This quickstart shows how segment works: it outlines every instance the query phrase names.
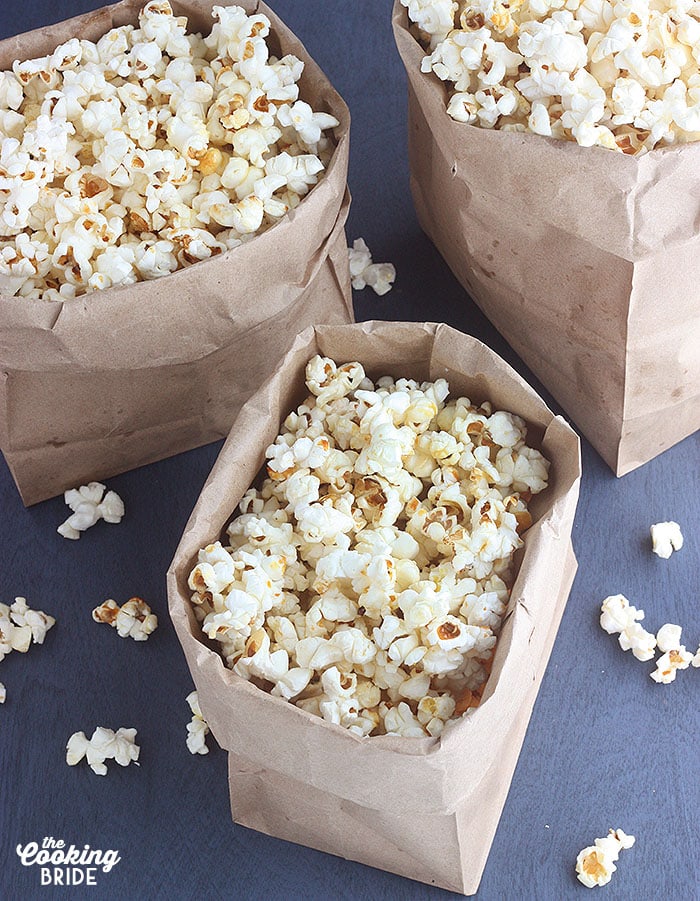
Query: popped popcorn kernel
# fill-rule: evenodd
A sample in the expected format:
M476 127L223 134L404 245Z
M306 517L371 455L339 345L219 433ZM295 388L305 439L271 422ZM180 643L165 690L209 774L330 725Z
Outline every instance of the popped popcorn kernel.
M6 700L6 689L4 684L0 682L0 704L4 704Z
M234 248L273 226L317 184L333 152L332 130L340 123L333 115L314 110L298 96L304 63L292 55L277 59L266 46L271 24L265 15L248 15L241 6L212 7L213 26L207 38L187 32L187 17L174 15L170 4L149 2L140 10L138 26L114 27L95 43L72 39L41 59L17 61L0 75L0 293L34 299L70 300L94 291L160 277ZM181 228L199 232L186 247ZM61 533L74 539L79 526L72 524Z
M668 559L674 551L680 550L683 546L683 538L680 527L677 522L672 521L653 524L650 528L653 552L663 559Z
M631 650L636 659L643 661L652 660L658 640L654 634L646 631L641 625L639 621L644 619L644 611L632 606L624 595L608 596L602 603L601 607L600 626L610 634L618 634L618 641L622 650Z
M361 290L368 286L372 288L378 296L382 296L390 291L396 276L395 267L390 263L374 263L368 247L362 238L358 238L348 250L352 289Z
M29 608L25 597L16 597L11 605L0 604L0 662L12 651L26 653L32 643L43 644L47 632L52 628L56 621L53 617L41 611Z
M385 734L438 738L450 720L480 705L514 576L512 558L532 520L527 507L532 496L546 488L549 464L538 451L527 446L524 420L462 397L449 402L447 381L423 382L387 376L371 381L358 361L341 364L317 354L306 364L307 399L284 420L279 436L266 448L267 476L259 487L248 489L226 531L227 538L202 548L189 577L193 609L205 636L218 642L226 665L242 678L314 715L363 737Z
M617 868L614 863L618 860L621 850L631 848L635 842L635 836L625 834L621 829L614 830L610 829L609 834L604 838L595 840L595 845L583 849L579 854L576 861L576 871L578 880L585 886L590 888L605 885L609 882Z
M677 671L685 669L689 667L695 656L686 650L685 646L680 644L676 647L673 647L668 650L660 657L656 660L656 668L649 676L656 682L662 684L668 684L676 680ZM677 638L680 639L680 633Z
M109 729L97 726L94 731L92 737L88 740L82 731L71 734L66 746L66 761L69 766L75 766L85 758L89 766L97 775L107 775L106 760L113 759L121 766L127 766L133 761L137 766L141 747L134 741L138 730L131 728L119 728L116 733Z
M633 155L658 147L700 139L700 30L694 4L676 0L661 4L608 3L597 0L520 0L516 3L502 3L495 0L401 0L426 52L420 69L451 85L447 113L457 121L484 128L523 131Z
M100 519L113 524L119 523L124 515L124 504L120 497L113 491L107 491L106 486L97 482L90 482L88 485L66 491L64 495L65 502L73 512L64 523L57 528L58 533L63 537L74 540L80 539L80 533L95 525Z
M134 596L120 607L113 599L108 599L92 611L92 618L97 622L109 624L117 630L117 634L122 638L129 637L136 641L145 641L156 629L158 625L158 619L144 600Z
M201 755L209 753L209 749L206 743L206 735L210 732L209 727L202 715L199 704L197 691L193 691L187 696L186 700L192 713L192 719L187 725L187 737L186 741L187 747L191 754L199 754Z

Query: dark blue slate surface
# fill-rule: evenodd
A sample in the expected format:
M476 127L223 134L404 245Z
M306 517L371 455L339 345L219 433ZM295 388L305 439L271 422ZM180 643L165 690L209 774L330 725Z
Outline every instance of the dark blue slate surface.
M388 901L448 898L447 893L233 826L228 809L225 753L214 747L208 757L190 757L184 743L190 678L167 613L163 574L218 448L212 445L109 481L125 500L128 515L119 527L101 523L76 542L65 542L54 530L68 513L61 498L24 510L3 462L0 466L0 600L7 602L20 593L58 619L44 646L5 658L0 667L9 698L0 711L0 899L83 898L342 899ZM597 626L599 603L606 594L622 592L645 611L649 630L669 621L683 625L686 644L694 651L700 641L700 515L697 508L700 443L697 435L619 481L584 440L584 476L574 538L580 568L541 689L478 897L487 900L584 898L586 890L574 880L573 865L578 850L617 825L638 837L602 896L620 900L700 896L698 669L681 672L675 684L658 687L648 676L652 665L637 662ZM390 33L388 0L272 0L272 5L300 37L346 99L353 115L349 239L363 235L378 260L392 260L399 270L395 289L382 300L367 292L356 295L357 318L440 319L482 338L529 378L529 373L469 300L418 227L409 195L405 142L405 81ZM79 845L118 849L122 861L93 888L41 888L37 868L21 867L14 846L52 836ZM106 778L64 764L64 742L75 729L90 732L97 725L137 727L142 748L141 769L112 767ZM123 600L136 593L149 599L162 625L145 646L119 640L112 630L92 624L89 611L107 596ZM0 9L0 37L22 32L99 6L98 0L4 0ZM682 524L687 546L667 562L649 552L648 524L671 517Z

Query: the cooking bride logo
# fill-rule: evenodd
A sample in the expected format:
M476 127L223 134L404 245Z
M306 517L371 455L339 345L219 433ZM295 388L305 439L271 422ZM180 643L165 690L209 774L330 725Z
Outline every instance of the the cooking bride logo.
M29 867L34 866L40 867L40 885L96 885L98 872L107 873L121 860L118 850L110 849L106 850L94 849L87 844L81 847L72 844L67 847L65 841L48 836L39 843L31 842L23 846L17 845L16 852L23 866Z

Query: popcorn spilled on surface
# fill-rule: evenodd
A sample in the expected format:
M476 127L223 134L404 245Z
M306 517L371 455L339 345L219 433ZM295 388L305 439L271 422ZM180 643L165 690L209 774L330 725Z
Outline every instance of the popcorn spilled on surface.
M113 524L119 523L123 517L125 512L123 501L114 491L106 491L106 486L98 482L91 482L86 486L64 492L64 499L66 503L73 512L64 523L57 528L57 532L65 538L75 540L80 539L80 532L84 531L96 524L100 519Z
M6 689L3 683L0 683L0 704L4 704L6 700Z
M348 250L352 289L361 290L368 286L381 296L389 292L393 286L396 276L395 267L390 263L373 263L371 254L363 238L358 238Z
M96 290L157 278L236 247L272 226L316 184L332 154L332 141L322 133L340 123L332 115L314 110L298 96L304 63L292 55L273 57L266 43L271 24L265 15L248 16L243 8L214 6L211 35L187 34L187 17L175 16L167 0L152 0L140 11L138 28L128 25L114 28L96 42L73 38L44 58L13 63L13 69L0 74L0 293L36 299L64 300Z
M205 754L209 753L209 749L206 743L206 735L209 734L209 727L202 715L199 704L197 691L193 691L187 696L186 700L193 715L191 720L187 725L187 737L186 741L187 747L191 754Z
M653 552L658 556L664 559L668 559L674 551L680 550L683 546L683 538L679 524L673 521L653 524L650 528Z
M644 612L631 605L626 597L622 595L608 596L602 603L600 621L601 627L609 634L619 634L618 640L622 650L631 650L637 660L646 661L653 659L657 642L656 635L648 632L639 624L644 617Z
M622 595L608 596L603 602L601 607L600 626L610 634L618 634L618 641L623 650L632 650L634 656L641 661L653 660L656 648L663 654L656 661L656 668L649 676L658 683L668 684L674 681L678 670L687 669L691 664L695 667L700 666L700 647L696 655L689 653L681 642L682 628L678 625L667 623L663 625L655 635L644 630L639 621L644 619L644 610L638 610Z
M583 849L578 855L576 863L576 871L578 880L587 887L603 886L610 882L612 875L616 870L615 862L618 860L621 850L631 848L635 842L635 836L625 834L621 829L611 830L605 838L597 838L594 845Z
M32 643L43 644L47 631L52 628L56 621L53 617L41 611L29 609L25 597L17 597L11 606L0 603L0 661L14 650L25 654Z
M447 111L455 120L487 128L539 134L578 142L581 146L598 146L634 155L663 145L700 140L700 25L695 4L681 0L665 0L656 4L641 0L517 0L509 3L496 0L401 0L428 55L422 60L422 70L454 85Z
M662 652L662 656L656 661L656 670L649 675L658 683L667 684L675 680L677 671L688 668L693 660L693 654L688 652L681 642L682 630L680 626L672 624L664 624L656 635L658 649Z
M108 599L92 611L92 618L97 622L109 624L117 630L118 635L122 638L130 637L136 641L145 641L156 629L158 625L158 619L144 600L138 597L133 597L120 607L113 599Z
M267 479L242 498L239 515L227 526L228 547L217 541L202 549L189 579L195 613L206 636L219 642L227 666L265 690L358 735L439 736L446 722L480 703L513 580L512 555L523 543L520 536L532 523L527 501L546 487L549 464L538 451L526 445L526 425L520 417L460 398L447 403L448 385L442 378L433 383L384 377L372 383L358 362L337 366L331 359L315 356L306 367L306 383L311 394L285 421L281 433L267 450Z
M109 729L102 727L97 727L89 741L82 731L74 733L69 739L66 748L66 761L69 766L75 766L85 757L89 766L97 775L106 775L107 769L104 760L113 759L121 766L128 766L132 761L137 763L141 747L134 742L138 730L131 728L119 728L116 733Z

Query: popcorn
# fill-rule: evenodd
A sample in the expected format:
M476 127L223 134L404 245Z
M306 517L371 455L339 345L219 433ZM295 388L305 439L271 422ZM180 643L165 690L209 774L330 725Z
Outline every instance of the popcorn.
M133 597L120 607L114 600L108 599L92 611L92 618L97 622L106 623L117 629L118 636L123 638L130 637L137 641L145 641L157 627L158 623L157 616L151 612L150 607L141 598Z
M97 727L89 741L83 732L77 732L71 735L66 746L66 761L69 766L77 765L85 757L89 766L97 775L106 775L107 769L104 760L113 759L121 766L126 766L133 761L137 764L140 751L140 746L134 741L138 730L131 728L119 728L116 733L109 729L102 727Z
M636 659L643 661L649 660L653 658L656 640L653 634L648 632L638 623L633 623L621 633L618 640L620 645L623 650L631 650Z
M307 103L299 100L292 105L285 104L279 107L277 118L281 125L293 128L297 137L309 150L314 149L321 139L322 131L332 128L339 124L335 117L325 113L315 113Z
M4 704L6 700L6 689L3 683L0 683L0 704Z
M613 830L611 829L606 837L596 839L594 845L583 849L579 854L576 861L576 871L578 880L586 887L602 886L608 883L616 869L615 863L618 859L621 850L631 848L635 842L635 836L625 834L621 829Z
M677 625L666 623L657 631L657 646L660 651L664 653L681 647L681 640L682 628Z
M395 267L389 263L373 263L371 254L363 238L358 238L353 243L353 247L348 249L351 280L353 289L360 290L367 286L372 287L376 294L382 296L390 291L396 276Z
M678 523L671 521L654 524L650 527L653 548L653 552L658 556L664 559L668 559L674 551L680 550L683 546L683 537Z
M603 629L610 634L619 633L618 641L623 650L631 650L636 659L643 661L653 659L657 641L655 636L642 628L638 621L644 619L644 611L636 608L622 595L608 596L602 603L601 609L600 624Z
M271 22L263 15L248 16L241 7L213 7L214 28L206 39L187 32L187 18L174 16L169 2L148 2L139 13L139 27L115 27L94 44L73 38L42 59L14 62L12 71L0 73L0 280L1 293L29 298L64 300L109 287L157 278L240 245L242 241L268 229L305 196L323 174L333 144L327 132L339 124L334 116L314 110L298 96L303 62L292 56L272 57L266 44ZM207 235L186 236L179 229L194 229Z
M407 6L411 20L427 35L431 36L433 45L446 37L453 27L455 14L459 5L453 0L407 0L403 5Z
M85 486L64 492L64 500L73 512L71 516L57 528L58 533L66 538L75 540L80 538L80 532L85 531L101 519L109 523L119 523L124 515L124 506L120 497L114 491L106 491L106 486L97 482L92 482Z
M226 528L227 540L203 547L189 577L194 612L206 636L219 642L227 666L262 689L359 736L390 734L438 738L448 721L480 703L513 579L512 558L532 520L526 506L531 496L547 486L548 462L526 443L526 424L519 417L461 398L448 403L449 384L441 379L433 383L385 377L372 382L357 361L342 365L317 355L306 366L306 384L310 394L286 419L280 434L266 450L268 478L241 499L240 512ZM622 627L637 625L635 613L625 612Z
M25 597L16 597L12 605L0 604L0 661L13 650L26 653L32 643L43 644L47 632L55 623L55 619L42 611L29 609Z
M683 0L673 0L660 6L625 2L612 5L591 0L527 0L513 4L485 0L450 2L446 0L401 0L428 53L422 61L421 70L453 85L446 112L455 120L480 127L533 133L630 154L643 153L657 146L698 140L700 133L700 58L697 52L700 36L696 10Z
M193 691L187 696L186 700L190 708L193 715L191 720L187 725L187 731L188 733L186 741L187 747L191 754L207 754L209 751L205 739L210 730L202 715L199 705L197 691Z
M694 654L688 652L681 642L682 628L677 625L667 623L660 628L657 634L657 647L664 653L656 660L656 670L649 675L658 683L667 684L675 680L677 671L688 668L692 662L696 666Z

